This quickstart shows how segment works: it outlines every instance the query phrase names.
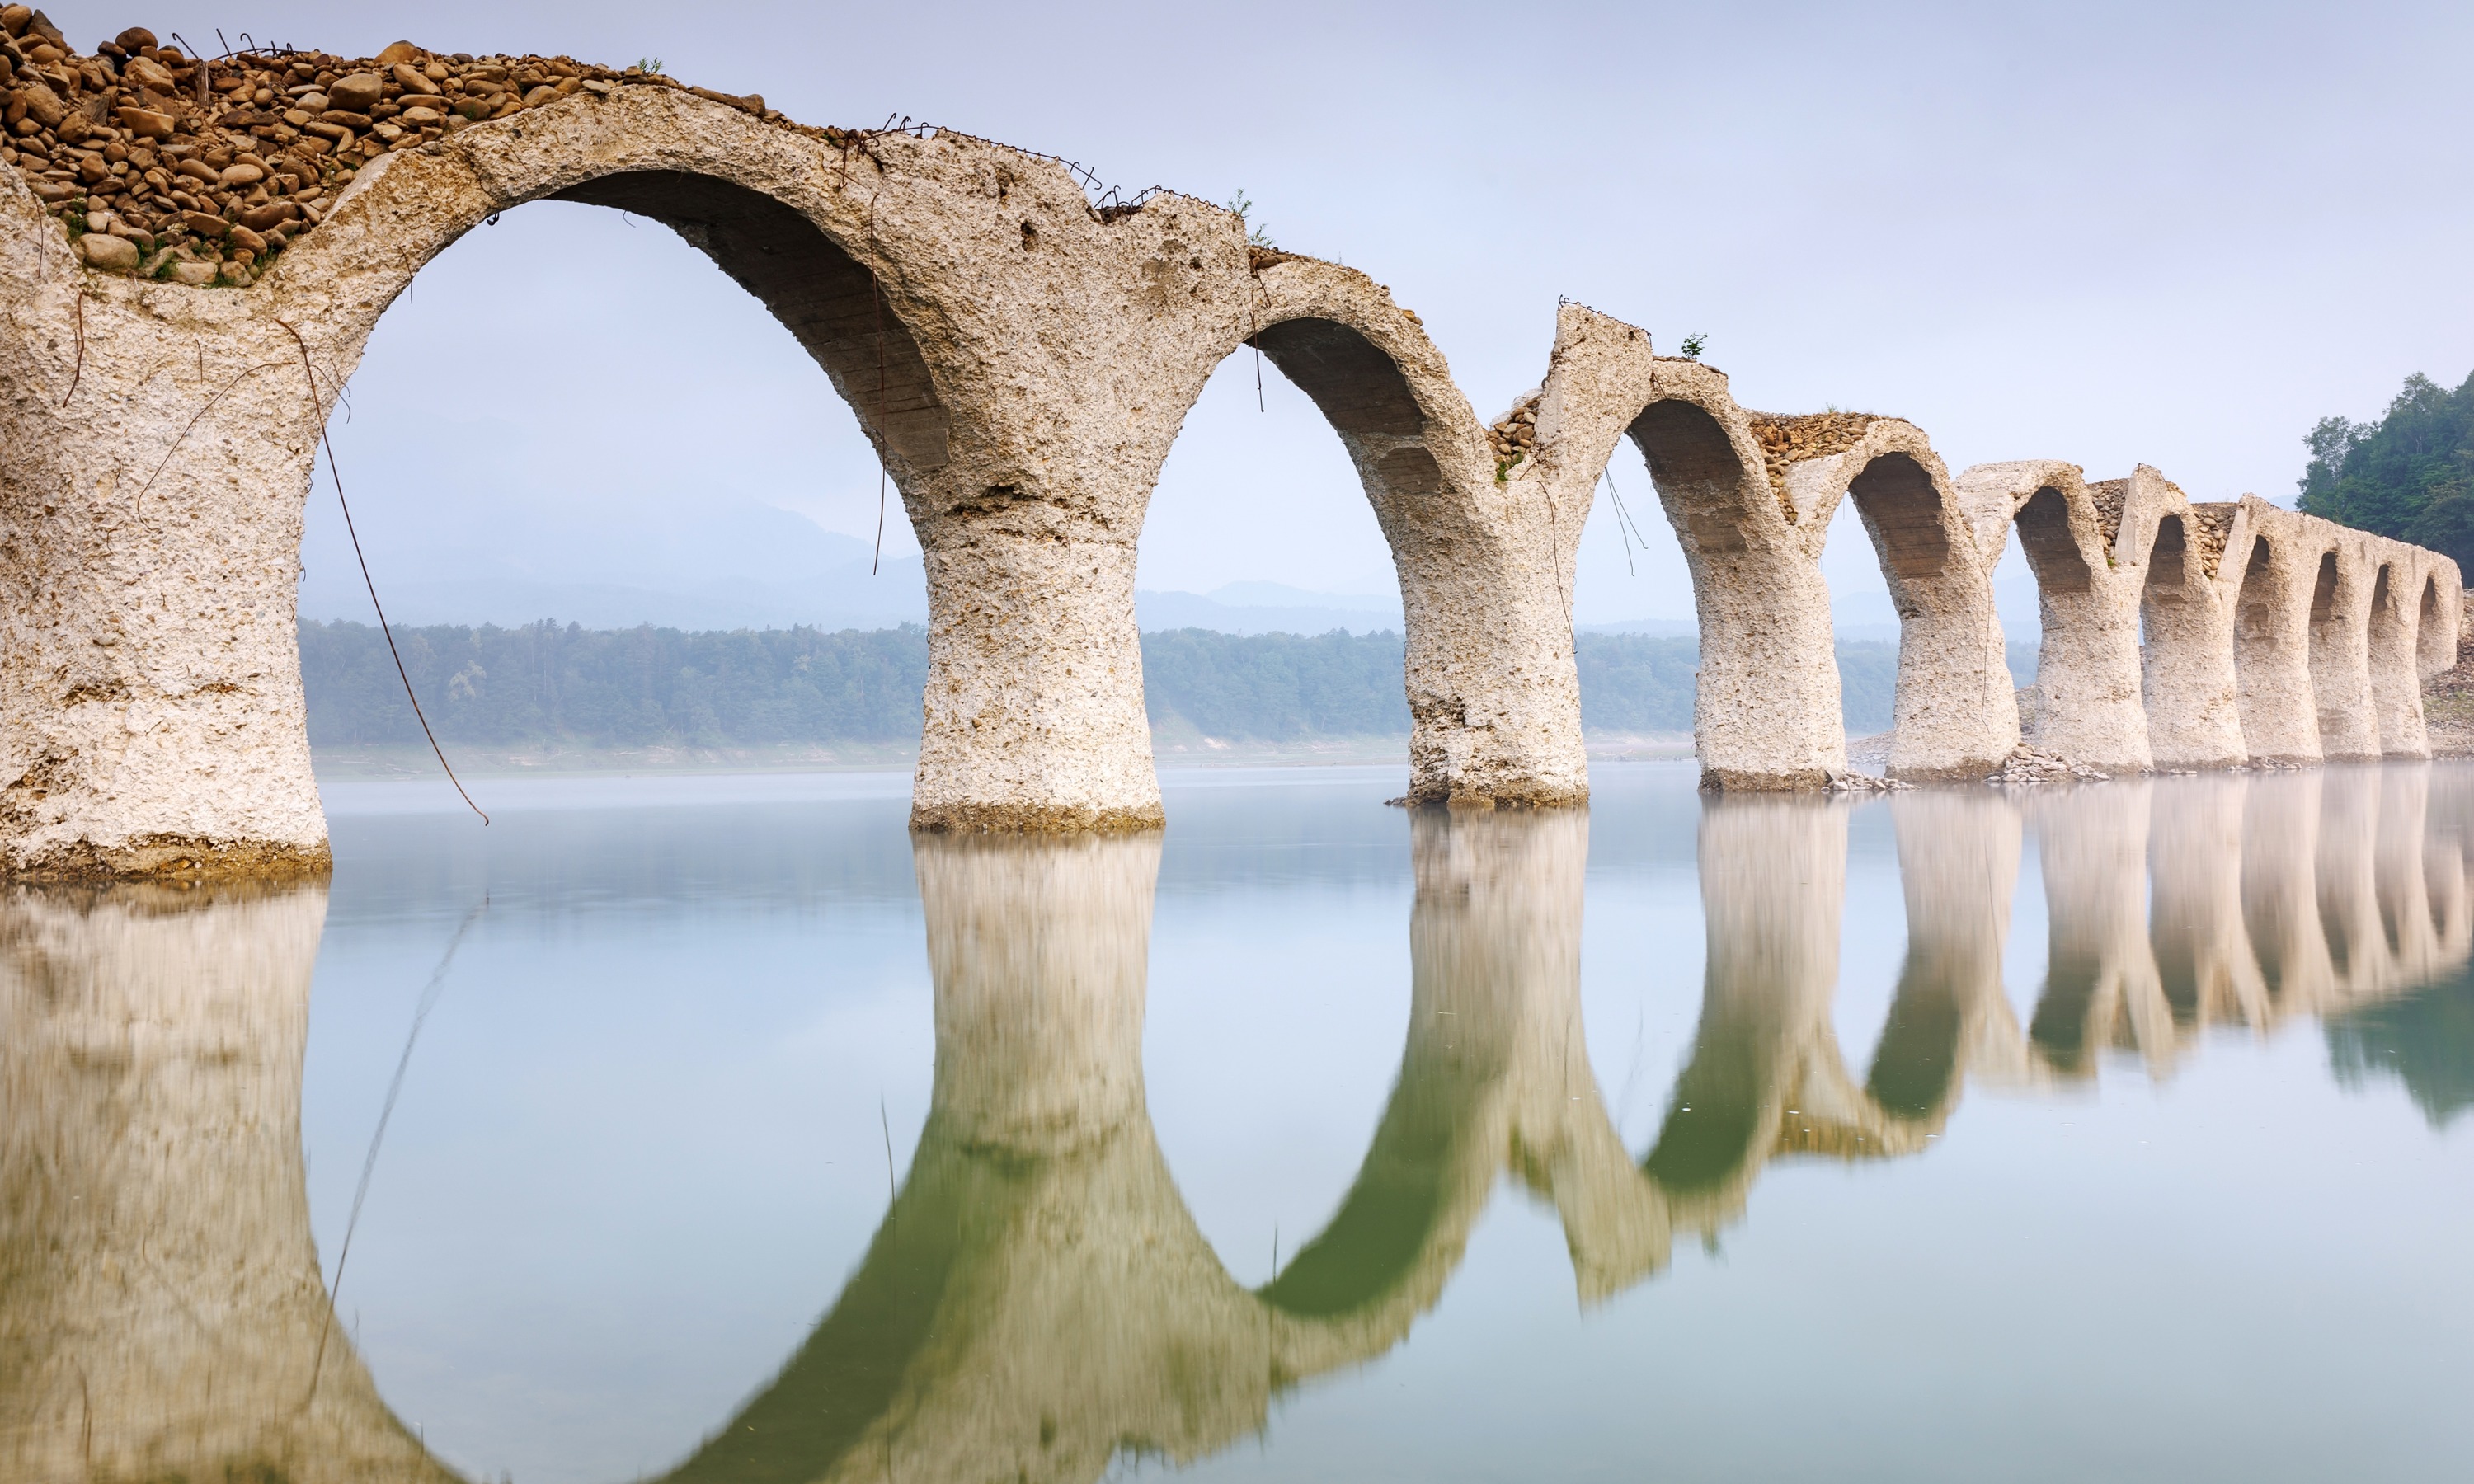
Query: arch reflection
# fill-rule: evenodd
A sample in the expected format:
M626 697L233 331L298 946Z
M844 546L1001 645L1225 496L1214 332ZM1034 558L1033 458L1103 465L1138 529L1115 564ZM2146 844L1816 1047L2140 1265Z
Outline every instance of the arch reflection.
M197 890L149 885L12 889L0 898L0 1477L21 1481L449 1479L388 1410L340 1330L325 1335L330 1310L310 1230L300 1131L300 1091L311 974L327 904L323 883L274 889L236 884Z
M1622 1145L1589 1064L1580 993L1587 815L1420 811L1410 820L1412 1011L1395 1086L1355 1178L1327 1223L1259 1290L1231 1280L1187 1209L1149 1121L1141 1049L1159 837L917 837L913 847L934 982L936 1056L930 1114L893 1203L841 1293L772 1380L665 1477L680 1480L1097 1479L1126 1451L1192 1461L1261 1429L1281 1391L1387 1352L1445 1292L1473 1229L1507 1176L1557 1209L1582 1302L1607 1300L1663 1269L1677 1231L1707 1235L1742 1217L1762 1170L1779 1159L1883 1160L1919 1154L1976 1084L2028 1088L2092 1076L2111 1051L2170 1076L2211 1026L2266 1031L2297 1015L2331 1017L2341 1075L2366 1076L2394 1018L2347 1020L2462 969L2474 945L2462 815L2466 784L2395 766L2003 793L1973 789L1905 793L1886 802L1904 889L1908 944L1874 1054L1852 1068L1832 1024L1855 804L1769 795L1705 800L1697 842L1708 950L1700 1020L1659 1127L1644 1150ZM325 893L313 885L284 892L24 889L0 897L0 1476L29 1479L451 1479L389 1413L362 1364L329 1316L309 1228L299 1133L300 1065ZM2001 972L2024 843L2032 829L2049 923L2049 963L2024 1025ZM2469 1102L2459 1055L2402 1069L2435 1118Z

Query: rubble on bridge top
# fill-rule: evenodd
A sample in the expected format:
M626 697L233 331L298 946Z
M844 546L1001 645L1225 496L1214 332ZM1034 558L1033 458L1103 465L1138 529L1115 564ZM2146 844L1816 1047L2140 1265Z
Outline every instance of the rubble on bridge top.
M194 59L143 27L132 27L82 56L39 11L10 4L0 13L0 93L6 108L0 162L15 166L48 212L62 222L85 264L97 271L199 285L248 286L288 244L315 228L359 169L388 153L415 148L476 125L550 105L580 92L608 94L629 84L674 87L788 125L763 99L686 86L643 67L609 68L564 58L434 53L401 40L369 60L282 49ZM840 130L802 130L835 141L850 136Z

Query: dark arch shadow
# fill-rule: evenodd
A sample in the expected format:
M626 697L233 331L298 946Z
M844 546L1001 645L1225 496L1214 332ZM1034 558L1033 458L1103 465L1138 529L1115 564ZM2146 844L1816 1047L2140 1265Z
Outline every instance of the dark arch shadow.
M2444 668L2455 662L2455 632L2443 612L2437 578L2426 577L2417 610L2417 660L2425 670ZM2434 635L2445 635L2436 641Z
M2188 544L2183 519L2176 514L2160 517L2151 545L2147 574L2143 594L2143 604L2178 606L2182 600L2182 590L2186 583L2186 559Z
M1943 520L1943 501L1928 473L1911 455L1895 451L1873 459L1849 485L1849 493L1871 533L1880 563L1895 591L1903 582L1932 582L1945 574L1951 554Z
M2092 587L2091 570L2071 531L2066 495L2051 486L2040 487L2021 507L2014 520L2023 551L2042 595L2085 593Z
M2278 637L2276 600L2270 572L2274 555L2269 539L2261 536L2252 541L2238 592L2235 640L2237 673L2248 674L2273 655Z
M1744 552L1751 545L1744 528L1743 489L1749 472L1727 431L1710 412L1693 401L1674 397L1652 402L1636 417L1626 430L1645 459L1655 486L1671 519L1698 552L1715 556Z
M2349 610L2339 554L2331 549L2320 554L2314 580L2308 618L2309 660L2322 744L2332 761L2359 757L2365 718L2356 714L2359 706L2370 699L2361 693L2362 676L2357 666L2357 652L2363 648L2363 636L2349 632L2354 615Z

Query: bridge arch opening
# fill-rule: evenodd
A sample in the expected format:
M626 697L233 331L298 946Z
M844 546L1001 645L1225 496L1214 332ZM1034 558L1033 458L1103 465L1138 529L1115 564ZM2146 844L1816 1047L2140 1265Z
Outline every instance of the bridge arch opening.
M2152 539L2140 596L2140 615L2144 682L2151 713L2156 706L2160 686L2172 682L2169 652L2173 644L2187 640L2190 618L2187 587L2192 569L2188 539L2181 516L2168 514L2159 519Z
M1831 581L1831 608L1851 731L1875 730L1880 686L1877 668L1894 656L1886 727L1891 730L1889 769L1907 778L1978 779L2017 744L2016 678L2010 673L1994 602L1991 576L1958 544L1975 540L1944 488L1944 476L1919 436L1908 448L1894 447L1870 457L1845 487L1877 565L1894 624L1864 624L1866 583ZM1833 512L1823 562L1826 577L1852 579L1860 568L1839 543L1844 512ZM1872 639L1869 667L1845 643Z
M2268 537L2257 537L2250 544L2236 600L2235 655L2237 673L2243 677L2246 693L2254 682L2252 678L2276 653L2280 631L2278 620L2279 594L2274 591L2272 574L2275 553Z
M2357 580L2350 579L2341 551L2322 550L2316 567L2308 613L2308 652L2313 691L2323 751L2330 761L2377 755L2376 727L2368 712L2366 619Z
M2048 603L2060 596L2089 592L2092 586L2091 569L2071 532L2066 496L2057 489L2048 485L2037 489L2020 508L2014 520L2023 552L2038 586L2040 596Z
M2369 601L2367 637L2373 664L2411 667L2415 660L2403 600L2394 582L2395 569L2392 563L2383 562L2375 571Z
M2452 668L2456 661L2458 627L2445 612L2437 577L2425 576L2418 605L2416 630L2416 658L2420 671L2427 674Z
M1745 525L1748 471L1731 438L1715 417L1697 404L1678 397L1650 402L1631 422L1626 431L1643 456L1668 519L1686 539L1687 551L1706 557L1724 557L1744 552L1750 544Z
M735 181L685 171L632 171L540 193L495 224L449 223L416 243L356 358L351 406L329 425L381 598L399 628L432 624L525 630L549 619L590 631L788 629L885 631L928 619L925 586L905 510L887 510L881 576L869 573L882 463L898 480L945 462L950 421L901 312L879 299L869 269L789 204ZM528 749L546 742L788 745L807 741L799 721L728 703L705 707L667 663L644 705L618 717L581 706L537 712L526 673L500 658L578 642L562 628L495 639L469 652L413 637L402 642L422 705L449 746ZM307 503L300 615L372 623L369 600L323 475ZM421 745L409 707L390 684L346 738L322 730L315 741ZM917 694L892 706L883 746L916 741ZM307 673L313 707L334 669L313 656ZM385 216L388 171L363 187ZM869 434L881 423L891 446L882 459ZM346 725L330 705L323 726Z
M1355 330L1329 321L1290 321L1270 327L1219 361L1189 409L1138 516L1136 616L1151 654L1142 682L1155 754L1163 765L1238 746L1298 741L1323 734L1407 734L1412 724L1401 682L1406 619L1400 561L1378 489L1415 502L1440 485L1431 460L1359 458L1364 442L1400 445L1422 431L1423 418L1399 369ZM1302 647L1298 663L1384 671L1369 708L1356 698L1278 683L1271 717L1235 704L1238 656L1226 635L1290 634ZM1285 663L1266 651L1262 664Z
M1872 460L1849 486L1849 492L1874 540L1903 618L1912 616L1908 608L1928 609L1932 606L1921 593L1903 592L1901 588L1937 582L1948 571L1951 550L1944 525L1943 498L1932 478L1910 454L1893 453Z
M951 420L914 337L880 290L878 274L791 206L734 181L679 171L633 171L598 177L555 193L549 198L603 205L660 222L703 252L760 301L824 368L836 388L895 457L922 473L948 462Z
M1987 467L1978 497L2010 502L2009 522L1993 530L1999 555L1992 571L1997 620L2014 683L2022 686L2022 738L2099 769L2143 770L2150 765L2147 718L2139 704L2137 632L2119 610L2118 581L2106 545L2104 502L2095 497L2075 466L2050 464ZM2032 670L2024 658L2025 617L2010 610L2023 578L2032 586L2035 644ZM2019 539L2016 554L2007 549L2007 532L2015 527Z

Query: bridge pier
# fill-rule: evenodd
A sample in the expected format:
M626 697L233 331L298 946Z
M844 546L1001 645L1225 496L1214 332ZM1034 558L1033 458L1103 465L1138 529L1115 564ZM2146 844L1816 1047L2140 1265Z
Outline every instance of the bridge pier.
M2238 767L2248 761L2241 731L2233 636L2235 601L2218 583L2220 556L2235 511L2226 505L2195 505L2153 468L2141 465L2129 479L2130 506L2140 516L2134 530L2144 550L2140 613L2144 634L2143 696L2147 716L2150 748L2157 767L2185 769Z
M328 858L305 739L294 630L298 540L316 436L384 309L430 258L494 214L546 197L611 206L669 225L767 307L822 367L873 442L927 555L931 651L912 826L926 830L1112 832L1159 826L1131 589L1144 511L1172 443L1214 366L1252 343L1317 399L1357 465L1398 564L1407 612L1414 800L1508 805L1579 804L1588 788L1553 514L1508 500L1481 428L1418 321L1363 273L1249 247L1234 215L1175 194L1103 213L1057 163L954 133L806 132L650 78L602 80L438 139L355 153L355 175L333 174L317 223L227 289L90 270L14 169L0 169L0 291L12 342L0 361L0 426L12 465L0 505L11 558L0 572L0 870L22 874L316 873Z
M2299 524L2301 518L2248 497L2242 503L2244 539L2225 552L2224 570L2236 585L2234 644L2241 720L2246 751L2255 761L2293 765L2319 762L2322 754L2310 655L2309 598L2316 556Z
M1568 591L1575 544L1617 440L1629 435L1642 452L1693 579L1701 642L1694 730L1705 789L1758 792L1818 789L1848 771L1829 589L1819 568L1831 522L1843 499L1854 498L1902 617L1901 653L1890 775L1919 780L1982 778L2017 745L2018 718L1985 559L1968 508L1920 429L1899 419L1838 412L1801 418L1752 413L1734 402L1725 375L1693 360L1655 355L1647 333L1578 304L1562 307L1550 372L1542 387L1494 428L1499 446L1519 434L1524 415L1534 419L1539 457L1510 465L1509 489L1548 510L1564 539L1557 576Z
M2384 551L2373 556L2377 565L2370 594L2366 644L2371 698L2382 755L2390 759L2427 759L2430 752L2421 696L2422 675L2418 662L2417 598L2423 585L2415 581L2417 564Z
M0 485L0 871L27 877L105 877L209 870L231 874L298 874L326 869L327 828L310 766L294 621L302 507L320 419L300 343L236 293L90 280L40 219L0 237L17 332L0 425L10 466ZM29 213L21 186L0 181L0 215Z
M2008 528L2015 523L2024 554L2037 582L2042 635L2037 669L2038 717L2026 741L2106 772L2145 772L2154 764L2143 690L2138 573L2120 570L2112 551L2121 511L2101 509L2077 467L2050 460L1974 466L1956 483L1983 526L1980 547L1988 567L2001 561Z
M2327 761L2373 761L2381 756L2379 727L2372 704L2367 631L2371 575L2352 542L2321 537L2316 570L2309 580L2308 635L2310 662L2322 758Z

